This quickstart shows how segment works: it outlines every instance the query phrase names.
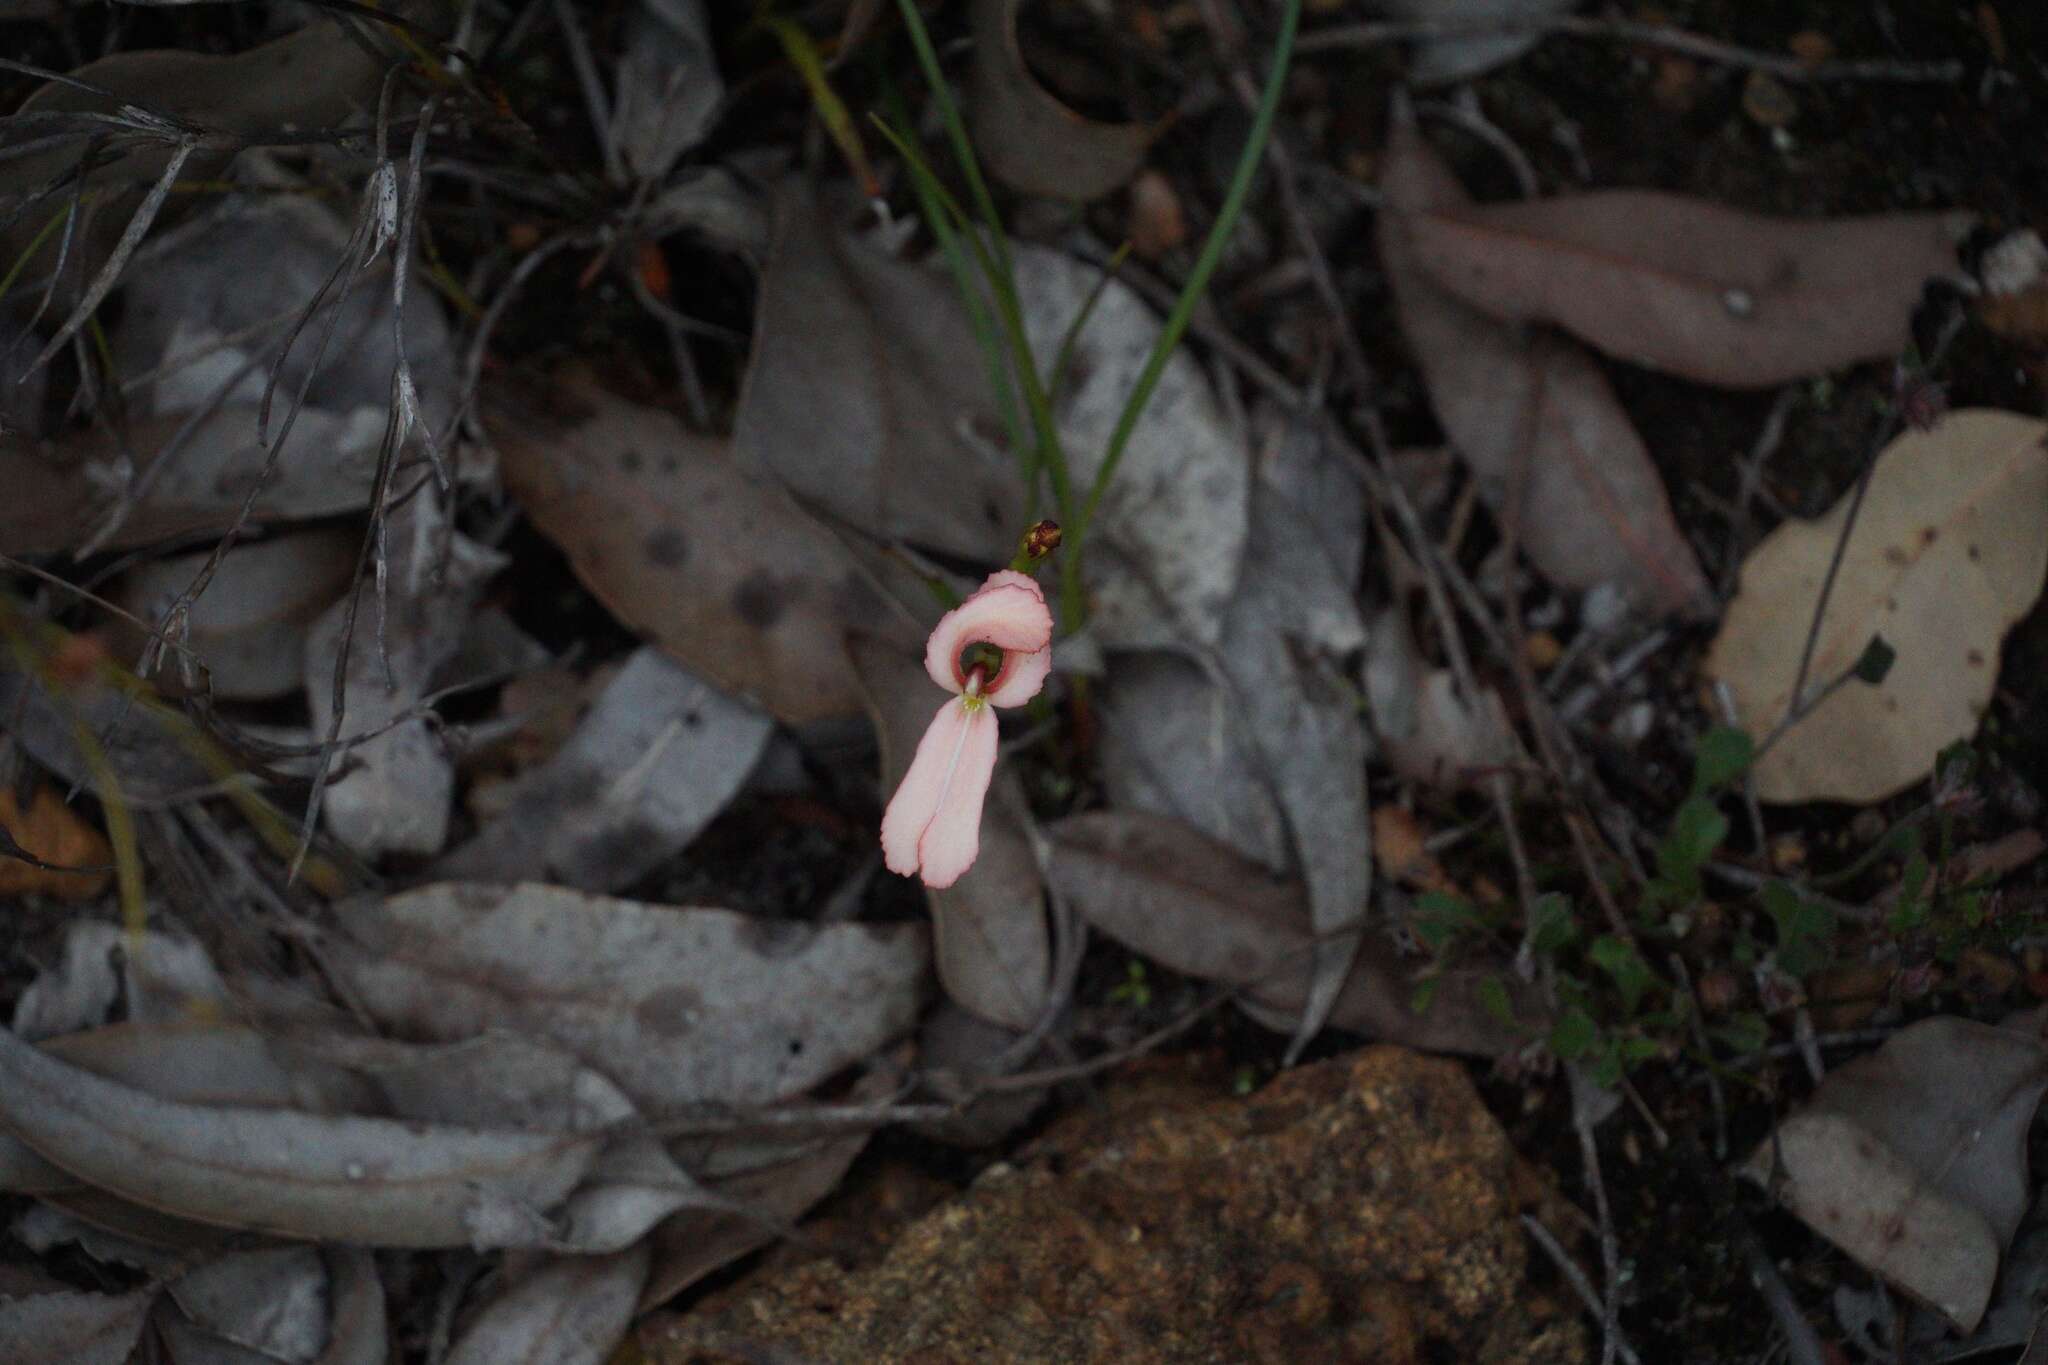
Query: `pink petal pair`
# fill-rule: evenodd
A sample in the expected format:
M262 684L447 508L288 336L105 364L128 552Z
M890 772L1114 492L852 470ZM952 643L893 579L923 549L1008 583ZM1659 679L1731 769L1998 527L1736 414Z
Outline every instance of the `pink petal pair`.
M980 819L997 756L998 723L991 707L1014 707L1037 695L1050 671L1052 621L1041 587L1028 575L1007 570L992 574L978 591L939 620L928 641L924 666L935 682L957 695L941 706L920 742L912 762L885 813L880 834L887 868L902 875L920 874L927 888L948 888L971 867L978 853ZM993 678L984 667L963 668L961 653L978 643L993 646L1003 653Z

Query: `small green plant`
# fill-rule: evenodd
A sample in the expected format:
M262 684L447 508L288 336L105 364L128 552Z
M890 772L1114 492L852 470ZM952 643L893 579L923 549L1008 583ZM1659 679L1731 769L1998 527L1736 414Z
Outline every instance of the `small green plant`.
M1147 976L1145 962L1133 957L1126 962L1125 979L1110 990L1107 997L1111 1002L1140 1010L1148 1008L1153 1001L1152 988Z
M1027 517L1036 517L1041 485L1049 485L1056 514L1065 531L1067 552L1061 562L1060 623L1067 632L1079 629L1087 616L1082 571L1087 534L1134 431L1170 358L1188 327L1241 216L1272 131L1291 60L1302 0L1286 0L1267 79L1251 128L1213 226L1120 413L1093 480L1085 492L1074 487L1050 402L1067 354L1085 323L1096 293L1076 316L1052 365L1042 374L1025 332L1015 272L1003 225L916 1L898 0L899 9L975 214L971 215L939 180L899 114L897 125L878 119L879 130L903 158L924 215L953 274L981 348L1012 445L1020 453L1028 496Z

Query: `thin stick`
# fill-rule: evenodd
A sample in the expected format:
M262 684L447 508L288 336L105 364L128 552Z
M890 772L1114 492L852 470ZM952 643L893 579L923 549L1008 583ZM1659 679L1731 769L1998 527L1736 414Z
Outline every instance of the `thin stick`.
M1523 1213L1520 1220L1539 1247L1545 1252L1591 1313L1604 1319L1604 1309L1599 1295L1584 1272L1544 1224L1532 1214ZM1640 1365L1640 1358L1625 1339L1619 1339L1616 1345L1617 1354L1626 1365Z

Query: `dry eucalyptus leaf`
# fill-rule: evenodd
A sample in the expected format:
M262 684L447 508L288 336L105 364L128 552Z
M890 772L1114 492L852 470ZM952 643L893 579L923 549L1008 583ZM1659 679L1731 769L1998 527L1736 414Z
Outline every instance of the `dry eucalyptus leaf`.
M1082 201L1098 198L1126 183L1143 163L1148 148L1166 125L1135 122L1116 124L1083 117L1045 90L1030 70L1017 38L1016 19L1024 0L972 0L974 55L968 105L976 150L990 174L1013 189L1035 196Z
M1251 460L1244 440L1193 357L1179 351L1168 361L1090 526L1091 633L1108 648L1165 647L1191 639L1213 644L1239 574L1248 534ZM1041 373L1050 371L1076 318L1093 302L1053 401L1074 489L1091 487L1128 396L1149 358L1162 326L1148 305L1130 287L1059 251L1019 243L1012 248L1025 328Z
M436 869L439 877L507 881L545 878L586 891L615 891L632 884L683 849L728 803L754 769L773 729L771 720L754 708L728 698L655 649L645 647L634 654L605 688L565 745L549 761L515 780L506 807L471 841L449 854Z
M2003 1246L2010 1242L2030 1202L2027 1136L2048 1081L2048 1052L2033 1033L1944 1016L1909 1026L1868 1055L1830 1073L1806 1108L1788 1120L1751 1155L1744 1172L1773 1189L1802 1220L1870 1269L1943 1314L1964 1334L1974 1330L1988 1301Z
M234 546L222 560L217 573L189 611L187 643L204 666L214 696L225 699L261 699L288 694L303 685L305 639L312 622L345 592L355 566L360 534L348 529L328 527ZM140 619L156 624L197 578L212 552L200 551L153 560L124 575L111 596ZM124 627L119 655L138 658L145 643L142 631Z
M538 391L503 387L486 394L485 419L509 490L543 533L563 547L579 577L620 619L727 692L752 698L785 723L858 713L863 703L848 670L834 662L844 629L890 630L898 618L843 548L781 489L741 470L720 443L688 432L672 416L607 394L589 382L573 380ZM904 639L922 633L904 620Z
M2009 412L1975 409L1951 412L1930 430L1907 432L1881 451L1828 604L1806 683L1821 688L1856 665L1876 637L1896 655L1881 683L1847 682L1777 740L1753 768L1759 797L1769 802L1878 801L1926 777L1944 746L1974 733L1995 689L2001 639L2041 596L2048 563L2048 423ZM1741 724L1758 739L1772 731L1786 714L1819 591L1849 509L1847 496L1818 521L1784 523L1752 551L1703 672L1730 687Z
M599 1153L601 1136L465 1129L369 1118L188 1104L164 1100L61 1062L9 1034L0 1034L0 1127L82 1181L129 1201L195 1221L291 1237L410 1247L454 1247L474 1245L476 1219L502 1202L543 1210L555 1206L576 1186Z
M1001 769L990 791L980 829L981 852L973 867L949 888L926 892L932 910L935 962L948 998L982 1018L1020 1030L1036 1023L1050 983L1052 949L1038 865L1030 847L1030 817L1014 772ZM848 639L848 650L868 698L880 741L882 791L893 792L907 770L917 743L946 695L931 684L917 655L861 634Z
M171 1282L170 1296L194 1324L231 1343L277 1360L311 1364L328 1339L328 1270L319 1252L312 1247L296 1246L240 1252L221 1257Z
M1171 816L1277 873L1292 867L1293 858L1287 830L1269 778L1251 751L1227 688L1194 661L1168 650L1117 654L1100 693L1101 770L1112 808Z
M1909 345L1911 317L1928 279L1960 277L1954 246L1973 219L1965 213L1909 213L1813 221L1768 218L1689 197L1650 192L1614 191L1476 208L1454 203L1413 206L1407 226L1415 263L1462 302L1498 319L1556 322L1616 358L1728 387L1765 387L1901 352Z
M624 49L616 66L617 91L606 152L614 177L622 181L663 179L685 152L696 146L711 129L725 93L702 0L638 0L625 19Z
M1017 459L989 447L985 434L1000 431L986 366L951 276L938 268L895 261L842 230L809 186L792 180L778 196L775 241L760 282L753 348L733 425L732 456L737 468L782 482L798 499L868 537L909 542L991 565L1009 560L1024 504Z
M22 1362L62 1362L66 1365L124 1365L135 1345L158 1293L153 1287L119 1296L80 1292L47 1293L0 1302L0 1359Z
M358 1247L328 1247L322 1253L330 1275L329 1336L316 1365L388 1365L390 1347L385 1294L372 1253Z
M607 1256L559 1258L544 1261L483 1308L455 1341L445 1358L446 1365L509 1365L516 1362L552 1365L603 1365L614 1353L631 1325L648 1268L650 1254L645 1244Z
M256 405L234 402L204 417L177 415L146 419L116 433L95 427L36 442L0 441L0 476L11 495L0 507L0 535L17 556L68 553L105 525L131 481L166 460L165 470L106 540L105 548L125 548L192 536L217 537L232 527L247 493L262 471L267 450L257 442ZM302 409L271 480L264 484L252 510L253 522L314 518L359 511L369 500L385 415L382 405L337 414L311 407Z
M1176 821L1151 815L1100 812L1066 818L1050 828L1052 883L1096 929L1184 975L1243 988L1254 1017L1277 1028L1295 1026L1308 995L1313 942L1305 894L1299 882L1283 881ZM1499 1057L1521 1045L1524 1035L1495 1018L1479 1000L1483 969L1446 972L1428 1011L1412 1011L1413 971L1382 937L1368 933L1328 1016L1333 1025L1411 1047ZM1527 1000L1515 1004L1526 1019L1536 1017ZM1519 989L1506 981L1511 999Z
M409 1037L455 1043L500 1027L560 1046L617 1083L650 1120L696 1103L757 1104L793 1096L907 1031L915 1017L929 953L922 925L809 924L759 919L719 909L646 905L529 883L507 888L448 883L429 886L352 910L325 949L325 962L353 999L384 1027Z
M1420 133L1406 105L1397 105L1380 179L1386 205L1377 227L1380 256L1393 287L1399 320L1439 420L1500 520L1515 525L1521 549L1541 572L1562 586L1579 589L1614 583L1636 604L1657 612L1710 613L1712 595L1642 442L1596 364L1573 346L1490 316L1446 291L1418 259L1420 228L1468 205L1466 193Z
M488 580L509 562L506 556L455 531L449 513L427 488L387 513L384 535L389 547L382 601L368 575L357 591L353 635L348 637L348 601L332 605L306 633L304 682L313 731L324 738L335 716L337 663L346 637L350 645L343 669L343 734L373 735L334 758L340 771L324 790L323 823L339 841L369 860L390 853L436 855L446 841L454 794L453 760L425 715L414 714L460 643L462 629Z

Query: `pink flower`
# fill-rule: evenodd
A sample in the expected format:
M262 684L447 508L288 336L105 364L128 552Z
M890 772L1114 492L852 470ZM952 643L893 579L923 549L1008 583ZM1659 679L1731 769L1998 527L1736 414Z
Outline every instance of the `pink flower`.
M1019 706L1038 693L1050 671L1052 621L1040 586L1026 574L1006 570L991 575L977 592L940 619L928 640L925 663L929 676L957 696L942 705L922 738L912 762L885 813L880 834L887 868L902 875L920 874L927 888L948 888L971 867L977 856L981 813L997 756L998 724L991 707ZM976 644L1000 650L1000 663L969 661L963 665L962 654Z

